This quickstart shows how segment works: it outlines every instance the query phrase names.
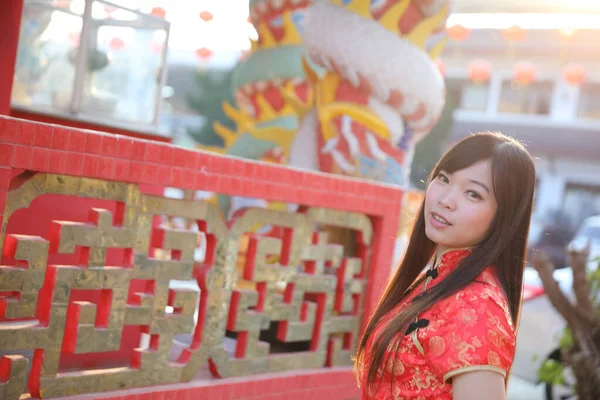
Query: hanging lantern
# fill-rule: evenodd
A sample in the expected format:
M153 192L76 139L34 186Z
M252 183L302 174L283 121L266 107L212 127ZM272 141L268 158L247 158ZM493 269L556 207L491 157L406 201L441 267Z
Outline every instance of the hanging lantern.
M508 28L502 30L502 34L503 36L508 42L515 43L523 41L526 37L528 32L524 29L516 25L515 25Z
M201 19L206 22L213 20L213 14L208 11L205 10L200 13L200 19Z
M117 8L113 6L107 5L105 5L104 8L104 12L108 15L110 16L112 14L116 11L117 11Z
M66 8L66 9L70 8L71 2L70 0L54 0L52 4L54 6L58 8Z
M151 11L151 15L158 18L163 18L163 20L166 16L166 12L163 8L159 7L153 7Z
M573 86L581 86L584 82L586 78L586 71L583 65L572 63L570 63L565 66L563 74L565 81L569 84Z
M520 62L515 65L514 70L514 80L518 83L522 85L526 85L530 84L535 81L537 70L536 66L530 62Z
M117 51L121 50L125 47L125 43L124 42L121 38L117 37L114 37L109 43L109 45L111 49Z
M213 52L209 49L205 47L195 50L197 51L195 52L198 57L203 60L210 58L212 56Z
M448 37L454 41L455 41L459 42L464 40L470 35L471 31L471 30L459 24L458 24L446 28L446 30Z
M444 62L439 58L438 57L435 61L435 63L439 71L443 78L445 76L446 70Z
M489 81L493 68L491 63L486 60L481 59L477 59L470 62L467 67L468 71L469 77L473 83L479 84L486 83Z
M574 36L576 32L577 31L573 28L571 27L567 27L565 28L561 28L559 31L560 34L563 38L568 39Z

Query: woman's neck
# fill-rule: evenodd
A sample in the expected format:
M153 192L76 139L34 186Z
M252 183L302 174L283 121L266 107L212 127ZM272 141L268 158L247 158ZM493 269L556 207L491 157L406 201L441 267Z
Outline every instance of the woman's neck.
M473 248L473 246L464 247L460 248L449 248L444 246L440 246L438 245L436 249L434 262L434 266L438 266L441 261L443 256L447 254L452 252L459 251L469 250Z

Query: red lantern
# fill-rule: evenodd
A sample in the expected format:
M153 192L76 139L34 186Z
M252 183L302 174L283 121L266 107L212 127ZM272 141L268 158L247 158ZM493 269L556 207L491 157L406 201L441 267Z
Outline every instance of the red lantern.
M124 41L120 38L118 37L116 37L112 39L111 40L109 43L110 48L116 51L122 50L125 46L125 45Z
M471 81L477 84L486 83L489 81L493 68L491 63L485 60L481 59L477 59L470 62L468 66L468 71L469 77Z
M151 15L158 18L163 18L163 20L166 16L166 12L163 8L159 7L153 7L151 11Z
M586 71L583 65L572 63L568 63L564 69L564 73L563 73L565 81L569 84L573 86L579 86L583 84L586 78Z
M210 12L205 10L200 13L200 19L201 19L206 22L213 20L213 16Z
M107 15L110 15L113 14L116 10L117 12L117 8L112 6L106 5L105 7L104 5L104 10Z
M205 47L204 47L196 50L196 55L201 59L207 59L211 57L213 52L209 49Z
M471 31L471 30L463 26L458 24L459 25L454 25L446 28L446 31L449 37L453 40L459 42L464 40L470 35Z
M515 25L508 28L502 30L502 34L505 39L506 40L512 43L514 43L522 41L526 38L527 34L526 30L516 25Z
M437 67L441 75L444 76L446 71L444 61L438 58L435 61Z
M53 0L55 1L51 4L54 6L58 8L69 8L71 4L71 1L69 0Z
M537 70L536 66L530 62L520 62L515 65L514 70L514 80L518 83L522 85L526 85L530 84L535 81Z

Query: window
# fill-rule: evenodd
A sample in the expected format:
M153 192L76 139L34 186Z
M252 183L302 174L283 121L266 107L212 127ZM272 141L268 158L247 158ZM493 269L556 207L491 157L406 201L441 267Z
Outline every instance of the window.
M591 216L600 214L600 187L587 185L573 184L567 184L562 208L565 213L569 214L576 227L586 218Z
M24 2L14 83L11 100L13 105L51 113L90 118L104 122L108 120L118 123L153 125L157 115L164 67L164 59L169 25L167 21L115 6L108 7L100 1L59 2L28 0Z
M489 84L482 84L468 83L463 87L460 106L461 109L477 111L486 111L487 105L489 94Z
M591 85L586 85L581 88L581 93L579 101L578 117L585 119L600 119L600 84L589 84Z
M50 3L26 1L23 6L23 10L19 43L11 100L13 104L36 107L49 110L68 111L70 107L70 103L75 76L75 63L82 27L82 12L76 10L71 12L55 7Z
M553 83L549 82L537 82L526 85L522 85L512 80L510 81L504 81L502 85L500 99L498 107L498 112L507 113L533 115L549 115L553 92Z
M485 111L487 107L489 92L489 84L477 84L467 80L456 80L447 82L447 91L452 94L454 98L458 99L458 105L457 109L472 111Z

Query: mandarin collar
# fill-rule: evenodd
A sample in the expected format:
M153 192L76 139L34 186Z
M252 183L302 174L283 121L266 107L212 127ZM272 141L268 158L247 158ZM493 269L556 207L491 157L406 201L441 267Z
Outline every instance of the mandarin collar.
M450 265L456 266L458 262L464 258L468 255L473 251L474 247L467 247L465 248L456 248L446 249L442 251L436 251L434 264L433 268L439 268Z

